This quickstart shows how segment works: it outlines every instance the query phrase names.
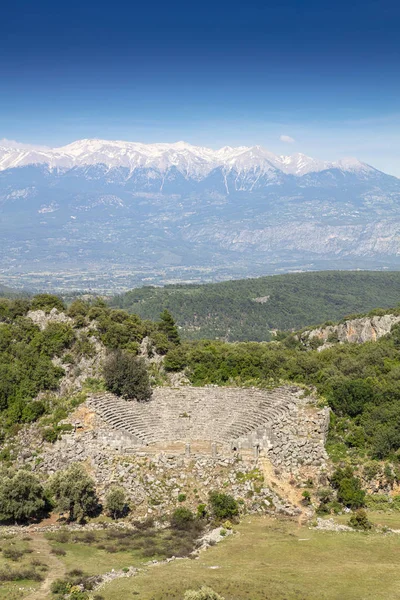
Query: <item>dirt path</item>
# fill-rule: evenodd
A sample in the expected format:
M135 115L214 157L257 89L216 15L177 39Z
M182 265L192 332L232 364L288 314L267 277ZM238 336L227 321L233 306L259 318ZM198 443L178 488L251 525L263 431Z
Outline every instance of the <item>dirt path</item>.
M272 484L272 489L276 491L280 495L283 500L286 500L301 510L301 513L297 519L300 525L308 519L304 514L304 508L301 503L302 497L300 489L300 491L292 486L286 481L276 476L274 472L274 468L270 461L266 458L259 458L260 466L264 475L267 484Z
M27 596L24 600L48 600L50 597L50 588L52 583L57 579L62 578L65 573L65 569L64 565L55 555L51 553L51 547L47 539L41 534L33 534L30 546L32 548L34 556L43 561L49 568L45 579L42 583L41 587Z

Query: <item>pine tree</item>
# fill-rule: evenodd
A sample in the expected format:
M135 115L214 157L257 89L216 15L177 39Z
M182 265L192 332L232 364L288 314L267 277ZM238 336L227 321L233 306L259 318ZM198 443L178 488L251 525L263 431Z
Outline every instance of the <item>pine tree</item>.
M159 330L166 334L169 342L175 345L180 344L180 338L177 326L173 317L169 311L166 309L160 314L161 321L159 324Z

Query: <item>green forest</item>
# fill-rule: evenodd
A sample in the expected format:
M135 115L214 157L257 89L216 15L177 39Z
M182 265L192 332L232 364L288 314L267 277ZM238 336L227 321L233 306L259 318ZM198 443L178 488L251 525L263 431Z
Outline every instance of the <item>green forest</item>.
M181 330L182 339L219 339L227 341L267 341L271 339L270 329L295 330L308 326L320 324L328 320L335 321L356 313L365 313L377 307L390 308L400 304L400 272L327 271L323 272L290 274L199 285L173 285L162 287L148 287L138 288L113 298L110 303L113 308L121 308L134 313L145 319L157 319L162 310L167 309L173 314Z

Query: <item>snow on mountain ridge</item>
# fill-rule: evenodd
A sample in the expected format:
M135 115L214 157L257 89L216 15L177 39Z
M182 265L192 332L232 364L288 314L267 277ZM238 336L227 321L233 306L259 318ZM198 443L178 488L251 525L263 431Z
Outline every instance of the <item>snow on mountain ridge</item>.
M216 168L222 168L227 172L234 171L239 174L258 173L273 178L280 173L297 176L320 172L329 169L338 169L345 172L359 172L366 174L376 170L371 167L353 158L332 162L317 160L302 154L295 154L291 156L277 156L261 146L224 147L218 150L192 145L185 142L145 144L137 142L112 141L97 139L83 139L58 148L48 148L17 147L4 145L0 146L0 171L33 164L42 164L52 168L62 168L67 169L92 165L103 164L109 169L121 167L127 168L132 172L136 169L153 169L160 172L165 172L174 167L186 177L200 180L208 175Z

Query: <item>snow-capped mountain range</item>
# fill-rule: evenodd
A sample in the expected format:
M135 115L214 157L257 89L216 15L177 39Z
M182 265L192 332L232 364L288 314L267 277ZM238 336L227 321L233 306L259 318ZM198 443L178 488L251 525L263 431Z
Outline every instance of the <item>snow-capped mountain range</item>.
M146 144L93 139L77 141L57 149L0 143L0 273L46 273L40 281L47 286L49 273L94 272L90 282L117 270L123 273L125 287L142 281L158 283L192 278L239 277L277 272L290 268L400 268L400 180L355 159L330 162L316 160L301 154L279 157L259 146L211 149L180 142L169 144Z
M364 175L376 170L368 165L353 158L332 162L317 160L300 153L289 156L277 156L260 146L248 147L224 147L218 150L191 145L185 142L148 144L118 141L109 141L97 139L83 139L58 148L37 148L0 145L0 171L30 165L45 165L52 169L68 169L102 164L109 169L120 168L128 169L130 173L138 169L153 169L163 174L173 167L186 178L201 180L209 175L213 170L221 168L226 172L234 171L240 173L255 171L265 174L272 174L279 172L299 177L311 173L315 173L332 169Z

